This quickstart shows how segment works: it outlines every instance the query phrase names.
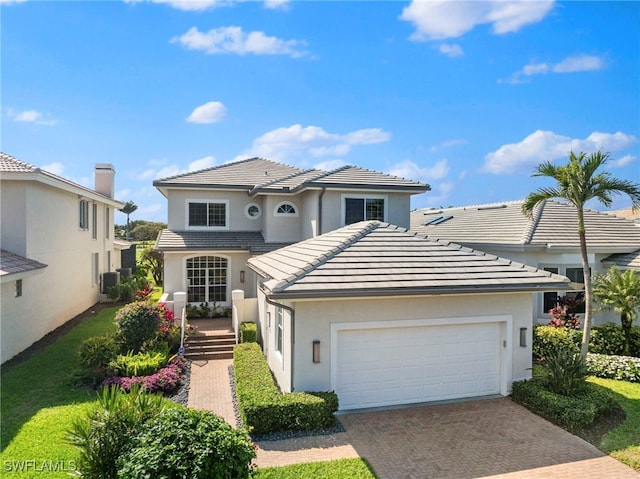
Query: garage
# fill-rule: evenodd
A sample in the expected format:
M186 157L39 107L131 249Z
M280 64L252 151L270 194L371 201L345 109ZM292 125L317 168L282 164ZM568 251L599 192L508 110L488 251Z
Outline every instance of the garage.
M381 326L363 329L361 325L336 325L335 360L334 368L335 390L339 397L341 410L385 406L491 395L501 393L502 351L502 322L479 322L433 325L395 325L392 320Z

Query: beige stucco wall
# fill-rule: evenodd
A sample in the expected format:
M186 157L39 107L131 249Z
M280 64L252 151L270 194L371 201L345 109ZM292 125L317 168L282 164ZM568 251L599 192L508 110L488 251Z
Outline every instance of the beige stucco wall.
M3 285L1 303L1 359L3 363L49 332L98 302L100 284L94 284L92 276L92 254L99 253L98 274L115 270L119 265L119 252L113 246L113 230L106 239L105 203L97 203L97 234L95 240L92 235L93 209L89 200L89 230L79 229L79 196L73 193L32 181L3 181L0 189L2 208L2 248L11 252L48 265L42 272L23 279L23 296L15 299L15 282L12 278ZM110 224L113 228L113 207L109 207ZM19 218L16 212L22 212L23 218Z
M261 323L260 327L270 367L283 390L331 390L331 327L332 323L407 320L432 320L452 318L507 315L511 317L509 328L510 337L504 337L509 343L504 351L511 351L511 369L503 372L507 375L508 389L512 381L530 377L531 359L532 293L507 294L495 294L427 297L371 298L355 300L336 300L301 302L295 302L295 345L291 344L291 328L289 314L285 315L285 326L284 349L282 357L274 352L274 328L275 308L259 298ZM315 365L312 360L312 343L315 339L321 342L321 361ZM519 340L521 326L527 328L527 347L520 347ZM264 324L267 311L271 312L271 328ZM291 355L293 355L293 388L291 384Z
M263 234L266 242L296 242L303 239L302 232L302 222L305 217L302 213L303 203L301 196L293 196L269 195L264 198L264 210L263 215L265 216ZM277 216L275 212L277 207L283 202L291 203L297 211L297 215L287 216Z

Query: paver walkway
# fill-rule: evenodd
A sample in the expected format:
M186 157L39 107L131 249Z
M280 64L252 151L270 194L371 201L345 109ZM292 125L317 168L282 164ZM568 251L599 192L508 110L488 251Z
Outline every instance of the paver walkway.
M359 456L367 459L380 479L420 478L439 479L465 478L518 479L640 479L640 475L627 466L604 454L585 441L572 435L505 398L344 414L338 416L346 432L329 435L259 442L256 465L264 467ZM228 369L233 360L214 360L192 362L189 407L211 410L236 426Z

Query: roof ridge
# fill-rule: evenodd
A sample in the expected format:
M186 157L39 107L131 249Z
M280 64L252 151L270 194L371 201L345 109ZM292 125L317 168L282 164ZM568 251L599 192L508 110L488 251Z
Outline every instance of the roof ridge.
M524 201L525 200L519 199L521 200L514 200L502 201L490 203L484 203L468 205L461 206L441 207L436 207L422 208L416 211L435 211L440 210L444 212L446 210L466 210L482 208L487 208L494 207L515 205Z
M543 210L546 205L547 200L543 200L539 203L538 203L534 209L533 213L527 224L526 228L524 229L521 241L521 244L530 244L541 219Z
M344 239L344 240L321 255L315 258L304 267L300 268L296 271L279 282L271 288L274 291L278 289L285 288L299 279L309 272L314 270L324 264L330 259L341 252L345 250L359 240L373 231L379 228L383 223L376 221L369 221L363 225L362 229ZM316 238L313 238L307 241L312 241Z
M248 163L254 161L264 161L276 165L284 166L290 168L298 168L293 166L260 157L253 157L240 160L232 161L218 165L213 166L208 168L203 168L198 170L190 171L167 177L156 180L153 182L162 182L186 176L219 169L243 163Z
M306 182L304 183L309 183L315 181L319 179L346 169L351 167L354 165L343 165L343 166L336 168L333 169L328 171L320 170L318 170L322 172L317 176L304 181Z
M256 185L248 191L250 195L254 192L260 189L279 182L288 180L304 174L316 170L313 168L308 169L300 169L301 171L285 176L278 178L276 178L270 181ZM289 166L288 164L283 166ZM270 161L269 159L265 161ZM296 166L292 168L297 168ZM323 170L318 170L321 171Z

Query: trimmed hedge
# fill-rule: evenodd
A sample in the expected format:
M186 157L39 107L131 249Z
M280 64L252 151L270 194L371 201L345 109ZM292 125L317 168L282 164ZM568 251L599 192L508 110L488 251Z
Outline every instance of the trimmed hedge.
M539 415L562 427L570 429L589 427L601 416L612 411L616 405L614 399L595 385L587 383L583 392L576 396L566 396L551 392L545 389L543 382L533 379L526 381L514 382L512 386L512 392L511 396L514 401L524 406Z
M257 343L257 326L255 322L242 322L240 326L240 343Z
M640 383L640 358L634 357L613 355L595 354L587 354L587 364L589 373L598 377Z
M282 394L275 383L259 345L255 343L243 343L236 346L234 352L234 368L236 387L240 413L244 422L250 429L253 434L259 435L283 431L300 431L325 429L334 426L336 421L334 415L338 408L338 398L334 392L298 392Z

